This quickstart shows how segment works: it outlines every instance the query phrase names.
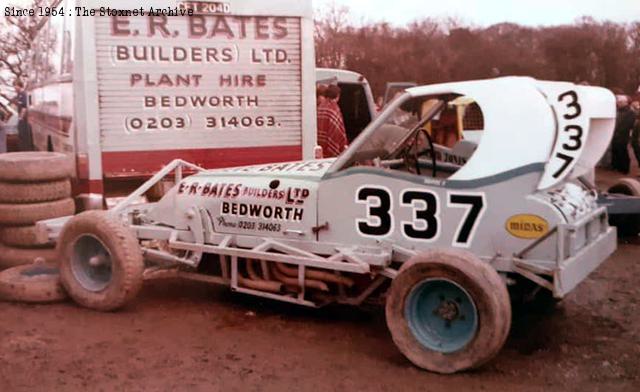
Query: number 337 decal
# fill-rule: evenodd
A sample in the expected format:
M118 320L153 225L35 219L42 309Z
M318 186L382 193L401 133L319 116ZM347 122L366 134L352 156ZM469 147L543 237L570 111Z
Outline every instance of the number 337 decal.
M541 190L551 186L566 177L575 166L586 144L589 128L586 122L586 118L583 114L583 106L578 93L573 90L565 91L561 90L554 96L549 96L549 102L554 108L558 122L558 134L552 156L548 164L547 169L539 187Z
M439 237L442 229L441 211L442 207L437 193L422 189L406 189L399 194L400 208L412 211L412 220L399 222L399 230L406 239L430 242L436 241ZM392 194L388 188L369 185L357 189L355 203L367 205L366 218L362 219L356 219L356 228L361 235L369 237L385 237L394 232L395 224ZM464 210L462 221L458 223L452 246L468 247L471 243L486 206L484 194L478 193L462 194L448 193L446 204L448 208L459 208Z

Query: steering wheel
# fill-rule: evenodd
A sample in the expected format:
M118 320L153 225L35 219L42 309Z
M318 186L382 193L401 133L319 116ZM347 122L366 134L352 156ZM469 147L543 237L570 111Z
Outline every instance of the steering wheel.
M416 133L413 142L408 146L404 155L405 164L408 168L411 163L409 159L410 157L413 162L416 174L421 175L421 172L419 160L419 156L423 155L426 151L430 151L431 155L432 163L432 175L435 179L437 172L437 167L435 150L432 137L424 128L420 128ZM419 151L416 147L418 146L419 140L422 133L424 134L429 144L429 147L425 149Z

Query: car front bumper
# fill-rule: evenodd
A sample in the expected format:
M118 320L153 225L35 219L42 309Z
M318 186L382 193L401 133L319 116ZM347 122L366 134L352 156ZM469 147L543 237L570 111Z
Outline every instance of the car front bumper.
M576 223L561 225L558 231L558 262L553 274L554 297L561 298L571 291L591 273L607 260L609 256L615 252L617 245L617 233L615 227L608 226L608 216L605 208L600 208Z

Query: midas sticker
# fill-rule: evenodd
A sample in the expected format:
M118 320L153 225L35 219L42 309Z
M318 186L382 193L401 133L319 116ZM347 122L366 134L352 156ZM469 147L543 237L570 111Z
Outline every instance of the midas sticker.
M524 214L522 215L517 215L510 218L506 223L506 229L512 236L523 239L538 239L549 233L549 225L547 221L539 216Z

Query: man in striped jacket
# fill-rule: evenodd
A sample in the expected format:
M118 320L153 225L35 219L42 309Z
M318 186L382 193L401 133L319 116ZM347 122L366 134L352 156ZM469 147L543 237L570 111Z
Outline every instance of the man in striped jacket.
M348 143L343 116L338 104L340 97L340 88L336 85L329 85L324 92L325 99L318 107L317 111L318 133L318 143L322 148L324 158L337 157L345 148Z

